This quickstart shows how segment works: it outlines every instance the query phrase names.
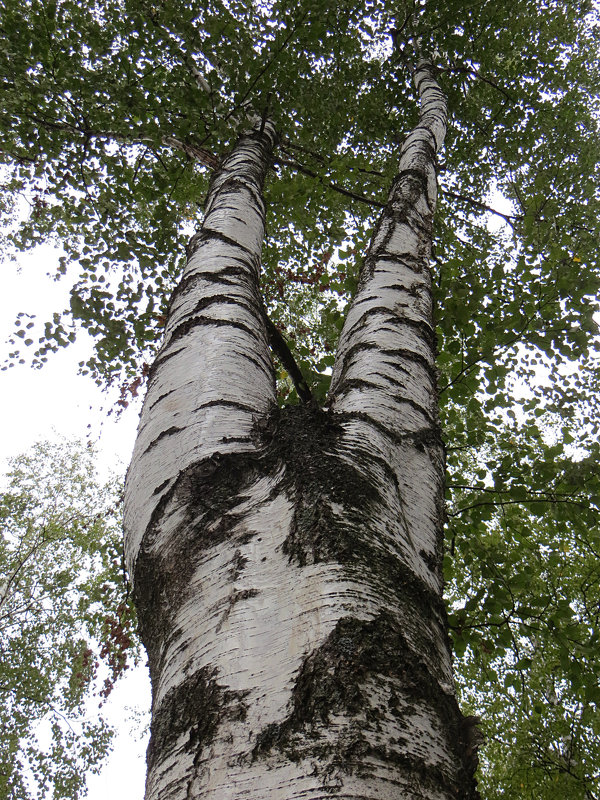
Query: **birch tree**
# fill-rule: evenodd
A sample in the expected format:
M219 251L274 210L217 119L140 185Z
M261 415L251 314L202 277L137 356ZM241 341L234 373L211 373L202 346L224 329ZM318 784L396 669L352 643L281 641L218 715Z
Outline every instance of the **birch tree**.
M411 794L416 786L430 797L473 796L474 744L455 699L442 596L441 555L444 462L436 407L431 286L429 263L435 195L435 158L446 132L446 103L429 62L420 62L414 76L421 99L420 120L401 150L398 176L370 244L356 296L342 331L327 411L308 403L278 411L258 276L265 219L262 189L276 135L270 121L241 139L213 178L201 230L192 240L186 269L171 302L164 342L152 369L127 486L126 545L153 682L153 721L146 797L322 797L325 791L341 797L388 797Z
M2 57L7 97L5 159L11 169L6 204L20 189L32 205L26 223L7 232L7 243L19 247L56 235L80 267L67 312L50 320L39 337L35 363L77 335L76 321L96 338L96 351L83 367L102 381L122 380L121 404L147 380L147 394L127 486L127 554L154 685L147 797L476 797L473 775L481 738L473 718L461 716L454 692L448 634L481 682L494 661L512 700L517 693L516 672L536 680L535 636L557 654L558 693L584 709L582 729L595 731L598 698L592 567L575 601L562 583L546 603L510 567L532 551L526 536L513 534L541 513L540 564L561 517L577 545L596 547L596 409L597 181L598 133L595 112L597 16L589 2L398 4L155 4L107 0L83 11L71 2L24 5L32 25L20 25L23 6L7 5L3 27L11 46ZM596 789L593 768L570 761L566 781L583 797ZM452 582L450 628L442 602L442 537L446 513L450 519L445 569ZM22 315L14 338L32 346L36 322ZM515 553L496 566L501 537L517 541ZM184 267L177 256L197 219ZM510 203L499 209L492 189ZM477 707L477 690L464 694Z
M121 511L114 480L102 487L95 471L94 449L73 442L39 443L10 463L0 496L0 795L7 800L40 800L52 797L76 800L84 794L87 771L97 772L111 747L113 730L100 708L118 678L136 658L138 644L133 626L134 614L124 577L120 536ZM90 713L90 701L97 713Z

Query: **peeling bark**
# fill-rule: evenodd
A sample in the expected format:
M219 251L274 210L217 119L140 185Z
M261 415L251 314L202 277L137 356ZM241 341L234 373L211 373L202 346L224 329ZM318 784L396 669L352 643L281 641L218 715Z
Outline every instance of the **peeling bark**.
M441 800L476 798L472 745L454 694L441 573L444 456L438 426L429 259L435 203L435 157L445 133L445 99L425 61L414 74L421 101L421 119L403 146L398 174L367 253L358 292L342 333L327 412L312 403L278 410L257 278L265 218L261 191L276 135L269 123L242 139L213 178L204 225L192 242L184 277L172 300L165 339L152 372L126 491L127 559L132 574L142 635L148 651L153 690L153 713L146 800L316 800L328 797L380 800L414 797Z

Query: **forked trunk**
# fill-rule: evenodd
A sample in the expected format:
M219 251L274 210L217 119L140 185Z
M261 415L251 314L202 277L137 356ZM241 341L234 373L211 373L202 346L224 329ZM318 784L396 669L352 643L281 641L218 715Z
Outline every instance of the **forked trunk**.
M152 735L148 753L147 800L316 800L322 798L381 800L415 797L442 800L475 798L473 745L455 699L442 590L441 563L444 458L438 423L429 260L436 190L435 157L445 135L445 100L426 62L414 74L421 101L420 121L403 146L399 172L365 258L359 289L342 333L327 411L306 404L278 410L258 282L265 213L261 192L276 137L270 123L241 139L212 181L203 227L193 242L187 268L173 299L164 342L151 374L126 492L127 557L134 583L142 636L148 649L153 691Z

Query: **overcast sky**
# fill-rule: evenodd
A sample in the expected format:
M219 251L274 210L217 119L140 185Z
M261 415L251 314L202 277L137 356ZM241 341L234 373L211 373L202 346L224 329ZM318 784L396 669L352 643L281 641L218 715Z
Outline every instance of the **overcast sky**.
M47 365L41 371L22 364L0 373L0 412L3 425L0 440L0 470L4 471L7 459L24 451L36 441L63 436L84 439L91 437L98 446L100 455L98 466L104 478L113 470L123 473L129 460L135 437L139 408L131 406L118 420L116 414L106 416L116 398L103 394L90 378L77 375L77 364L90 354L90 343L84 335L81 341L50 357ZM117 686L106 707L107 715L119 730L113 753L100 775L89 778L89 800L142 800L144 789L146 737L140 737L146 722L132 719L134 712L149 708L149 689L145 669L130 675ZM13 330L17 312L36 314L40 327L55 312L67 307L71 282L67 279L56 282L47 276L55 273L59 254L49 246L44 246L19 259L19 263L1 262L3 291L0 295L0 365L4 364L10 349L5 341Z

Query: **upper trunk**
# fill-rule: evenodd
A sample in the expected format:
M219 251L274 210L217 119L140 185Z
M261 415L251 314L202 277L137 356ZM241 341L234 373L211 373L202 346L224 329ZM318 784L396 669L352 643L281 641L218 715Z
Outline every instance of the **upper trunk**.
M367 255L358 292L343 331L333 379L329 412L308 405L277 410L258 283L258 267L263 228L261 189L274 139L271 127L242 138L213 180L204 223L171 309L165 340L152 374L126 488L127 558L133 575L142 635L148 649L153 687L152 737L148 754L147 800L242 800L314 800L330 796L368 800L405 797L474 798L472 745L455 700L441 588L441 556L444 460L437 419L431 291L428 264L435 197L435 155L445 135L445 102L429 66L422 62L414 75L421 98L421 120L403 147L398 175Z

